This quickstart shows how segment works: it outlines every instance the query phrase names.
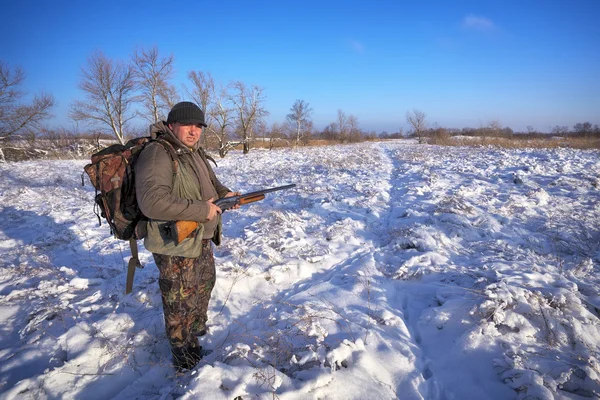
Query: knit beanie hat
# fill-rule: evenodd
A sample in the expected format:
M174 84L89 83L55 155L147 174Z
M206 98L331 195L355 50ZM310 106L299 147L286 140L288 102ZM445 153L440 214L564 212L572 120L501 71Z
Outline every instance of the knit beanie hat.
M199 124L205 127L208 125L205 122L204 115L203 111L195 104L191 102L184 101L176 104L171 110L168 115L167 124L171 124L177 122L181 124L188 125L195 125Z

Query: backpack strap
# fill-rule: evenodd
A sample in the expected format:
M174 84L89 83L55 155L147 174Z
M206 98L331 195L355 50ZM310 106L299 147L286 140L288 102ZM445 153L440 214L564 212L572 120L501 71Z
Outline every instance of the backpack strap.
M206 159L212 161L215 166L215 167L219 167L218 166L214 158L206 153L202 148L202 151Z
M125 294L131 293L133 288L133 281L135 273L136 268L143 268L139 260L138 251L137 241L132 236L129 241L132 256L129 260L128 264L128 268L126 282L126 287Z
M139 260L137 241L133 235L129 240L130 247L132 256L129 260L127 273L125 294L131 293L133 289L133 282L136 268L143 268ZM169 142L160 138L152 138L152 140L160 143L170 156L173 164L173 182L178 171L179 165L178 157L174 148Z
M209 160L213 162L216 168L218 166L214 158L207 154L203 148L199 148L199 152L209 172L209 178L215 190L217 186L215 181L213 178L214 174L211 175L211 168L209 162Z
M179 160L176 152L172 144L163 138L159 136L157 139L153 139L153 141L160 143L170 156L173 163L173 177L174 179L176 175L179 167Z

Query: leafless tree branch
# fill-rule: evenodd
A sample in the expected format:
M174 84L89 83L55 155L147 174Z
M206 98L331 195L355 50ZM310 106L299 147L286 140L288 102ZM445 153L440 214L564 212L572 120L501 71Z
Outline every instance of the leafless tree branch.
M406 115L406 119L409 124L413 129L418 139L418 143L423 143L425 130L426 130L426 113L415 109L411 112L407 111Z
M136 116L130 109L135 100L135 80L132 66L121 62L115 62L109 59L101 52L97 51L92 54L88 60L86 67L82 68L82 77L78 87L85 93L86 101L75 101L71 106L70 117L76 121L83 121L95 125L107 127L123 145L125 141L125 130L127 122Z
M230 148L228 138L234 123L234 109L230 100L231 96L228 92L229 87L223 87L217 88L213 85L212 89L211 100L211 105L209 106L208 115L210 115L210 120L214 122L208 126L207 130L213 134L218 139L219 154L222 158L226 155Z
M348 118L344 112L340 109L338 109L337 114L337 126L339 135L339 139L342 143L347 141L349 136L348 131Z
M253 86L249 89L243 82L237 81L231 84L232 93L230 95L230 101L232 102L237 118L238 127L242 137L243 143L243 150L244 154L248 154L250 147L250 141L252 140L254 127L263 118L270 113L264 108L264 104L266 97L263 92L263 89L257 86Z
M174 68L174 55L160 58L158 48L155 46L149 49L139 49L134 52L133 59L134 66L133 73L134 78L138 87L141 91L139 98L144 108L149 113L140 115L153 123L166 119L166 114L171 107L177 102L177 92L173 85L168 82L173 78Z
M297 99L290 109L291 112L286 117L289 123L295 125L296 135L296 146L298 146L306 133L306 129L309 125L310 121L310 117L313 111L308 102L301 99Z
M0 61L0 139L19 134L35 134L35 129L39 130L43 121L53 116L50 111L55 107L56 103L54 98L51 94L43 93L35 96L30 104L24 104L20 102L25 94L19 87L25 79L24 73L20 67L12 69L4 62Z

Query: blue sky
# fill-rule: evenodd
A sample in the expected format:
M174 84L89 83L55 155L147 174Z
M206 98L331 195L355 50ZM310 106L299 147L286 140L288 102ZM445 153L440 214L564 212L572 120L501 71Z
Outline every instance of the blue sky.
M406 127L405 111L416 109L424 111L430 124L454 128L483 126L495 120L518 131L530 125L540 130L587 121L600 124L600 0L411 1L241 1L54 1L3 1L2 7L4 34L0 40L0 59L12 66L20 65L26 73L25 90L31 94L45 91L53 93L59 104L50 125L72 127L68 117L69 104L83 96L77 87L82 69L93 50L101 50L111 59L129 60L134 48L157 46L162 55L174 54L177 88L186 82L190 70L210 72L217 82L240 81L265 88L269 122L282 122L296 98L310 102L316 127L321 128L336 120L337 109L356 116L362 129L393 132Z

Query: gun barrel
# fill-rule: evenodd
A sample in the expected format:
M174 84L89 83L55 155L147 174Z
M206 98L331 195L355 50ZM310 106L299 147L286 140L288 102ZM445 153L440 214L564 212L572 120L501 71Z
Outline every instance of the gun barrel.
M285 190L290 189L296 186L295 184L290 184L288 185L287 185L271 188L266 189L248 193L241 196L246 197L252 197L252 196L264 194L276 191Z
M295 187L295 184L290 184L288 185L266 189L241 195L217 199L214 204L220 207L224 212L238 204L246 204L262 200L265 198L264 194L272 192L289 189ZM176 221L171 228L170 234L177 244L178 244L191 234L198 226L198 222L192 221Z
M215 201L214 204L220 207L224 211L228 210L238 204L246 204L264 199L266 193L277 191L284 190L292 188L296 186L295 184L288 185L251 192L243 194L237 196L221 198Z

